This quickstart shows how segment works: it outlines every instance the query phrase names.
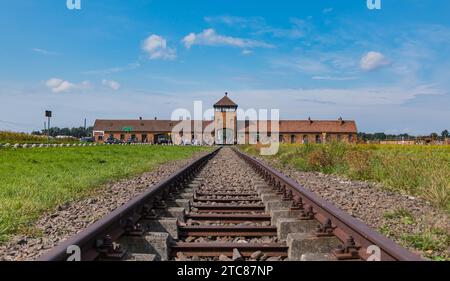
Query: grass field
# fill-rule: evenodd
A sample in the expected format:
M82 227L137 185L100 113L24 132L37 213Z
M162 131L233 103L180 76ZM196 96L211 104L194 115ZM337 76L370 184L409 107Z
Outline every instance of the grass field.
M344 175L352 179L367 180L378 182L388 189L410 195L422 197L440 208L450 212L450 146L412 146L390 145L348 145L335 143L328 145L316 145L312 144L304 145L281 145L279 153L273 156L285 164L290 165L302 171L319 171L324 173ZM242 146L243 151L254 154L258 153L258 146Z
M170 146L100 146L98 147L44 148L25 149L21 150L7 149L0 149L0 242L6 241L10 235L28 230L28 225L45 211L65 202L85 196L91 191L109 181L129 177L149 170L157 165L171 160L188 158L196 152L208 149L209 148L189 146L184 147Z

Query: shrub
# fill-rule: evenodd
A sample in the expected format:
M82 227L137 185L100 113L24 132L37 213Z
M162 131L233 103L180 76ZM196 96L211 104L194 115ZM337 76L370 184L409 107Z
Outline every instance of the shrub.
M333 160L330 154L323 148L319 148L309 153L307 157L307 163L310 169L316 170L324 172L329 172L332 170L333 166Z
M350 150L345 153L344 160L347 165L348 169L349 176L353 178L360 179L369 179L371 176L371 168L370 161L371 163L372 154L370 151L358 150Z

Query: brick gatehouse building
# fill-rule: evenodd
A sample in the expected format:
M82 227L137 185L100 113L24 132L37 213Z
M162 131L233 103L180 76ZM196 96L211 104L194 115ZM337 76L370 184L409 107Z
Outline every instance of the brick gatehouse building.
M113 139L125 142L129 141L149 143L164 143L171 142L178 145L183 142L215 144L227 144L264 142L261 137L272 138L270 131L271 127L271 121L258 121L238 120L236 111L239 106L226 95L214 105L214 120L190 121L156 120L145 120L141 119L135 120L96 120L94 126L94 137L96 142L103 142L109 139ZM357 137L357 129L355 121L339 119L335 120L278 120L279 142L284 143L327 143L335 141L350 143L356 143ZM207 138L203 135L204 131L210 132ZM191 128L179 130L178 127Z

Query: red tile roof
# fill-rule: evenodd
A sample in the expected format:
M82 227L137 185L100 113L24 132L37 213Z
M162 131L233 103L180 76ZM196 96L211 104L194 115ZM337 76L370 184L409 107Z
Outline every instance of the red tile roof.
M357 133L357 129L355 121L347 120L328 120L324 121L312 120L279 120L279 132L282 133ZM120 131L147 132L171 132L174 127L182 121L160 120L96 120L94 126L94 131L122 132ZM270 121L258 121L258 127L260 131L270 130L271 126ZM238 121L239 125L244 122L245 130L248 133L249 122L250 121ZM213 121L202 121L203 130L207 126L213 123ZM194 121L191 120L191 128L194 129Z
M279 132L282 133L357 133L357 129L355 121L347 120L310 120L279 120ZM271 130L271 120L267 121L258 121L258 130L261 131ZM248 131L249 121L245 121L245 130Z
M144 132L171 132L174 126L178 124L183 121L159 120L96 120L94 126L94 131L100 131L119 132L123 131ZM202 121L202 125L203 129L214 121ZM191 129L194 129L194 121L189 121L192 122Z
M237 104L233 102L229 97L228 99L227 92L224 97L216 103L215 102L214 107L237 107Z

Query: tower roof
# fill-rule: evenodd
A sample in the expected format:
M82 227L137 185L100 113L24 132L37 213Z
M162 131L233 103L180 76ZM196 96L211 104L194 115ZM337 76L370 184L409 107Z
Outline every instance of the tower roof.
M229 98L228 97L226 92L225 95L225 96L216 103L215 102L214 107L230 107L235 108L239 106L235 103Z

